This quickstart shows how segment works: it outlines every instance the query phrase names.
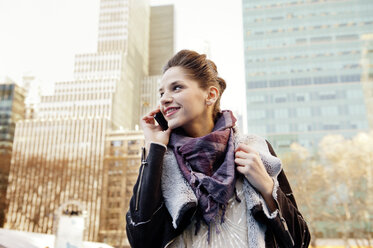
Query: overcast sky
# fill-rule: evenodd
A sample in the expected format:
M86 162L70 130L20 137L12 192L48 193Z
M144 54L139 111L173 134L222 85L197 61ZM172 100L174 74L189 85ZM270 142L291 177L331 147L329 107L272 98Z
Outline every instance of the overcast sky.
M0 0L0 76L8 76L20 84L23 73L31 73L41 80L47 90L56 82L73 79L74 54L96 52L99 8L99 0ZM245 105L243 44L242 35L242 21L241 0L230 1L222 0L151 0L151 4L155 5L175 3L175 50L190 49L203 52L206 46L209 46L211 59L217 64L219 73L227 82L227 88L222 100L222 108L228 108L243 114Z

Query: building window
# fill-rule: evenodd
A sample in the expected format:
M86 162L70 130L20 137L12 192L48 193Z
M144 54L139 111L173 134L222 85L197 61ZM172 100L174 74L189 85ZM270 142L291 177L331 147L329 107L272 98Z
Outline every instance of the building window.
M295 86L302 85L311 85L312 83L312 79L310 78L295 78L291 80L291 85Z
M337 130L341 127L337 124L324 124L323 126L323 130Z
M123 145L123 142L121 141L111 141L111 146L115 147L119 147Z
M321 109L321 114L324 116L333 116L338 115L339 111L338 112L338 107L336 106L322 106Z
M349 109L349 114L354 115L364 115L365 113L365 109L363 105L352 105L348 107Z
M265 134L266 132L266 126L264 125L249 125L248 128L248 132L250 133Z
M311 130L311 128L308 124L300 123L302 124L298 124L297 130L300 132L307 132Z
M256 95L248 97L248 102L251 103L261 103L265 102L265 96L261 95Z
M335 76L327 76L325 77L315 77L314 80L314 84L321 84L336 83L338 82L338 78Z
M336 93L335 91L332 91L328 92L320 92L319 95L319 99L322 100L328 100L335 99L337 98Z
M274 102L277 103L282 103L287 101L287 99L286 95L278 95L280 96L275 96L274 98Z
M343 82L360 82L361 78L361 75L360 74L356 74L354 75L344 75L340 76L340 81Z
M247 112L248 118L249 120L253 120L264 119L266 117L266 113L265 110L250 110Z
M271 80L269 83L270 87L281 87L288 86L289 84L289 80L284 80L284 79L282 80Z
M281 133L288 133L290 129L289 126L290 125L284 124L278 124L280 125L276 125L276 132Z
M247 88L266 88L267 86L267 81L263 80L265 81L252 81L248 82L248 86L250 86Z
M288 109L276 109L275 108L274 113L275 118L279 118L279 119L283 118L287 118L289 117L289 113Z
M362 99L363 97L363 92L360 90L348 90L347 93L347 98L350 99L357 98Z
M298 108L296 109L296 113L298 117L310 117L311 115L311 109L306 107L301 107L303 108Z

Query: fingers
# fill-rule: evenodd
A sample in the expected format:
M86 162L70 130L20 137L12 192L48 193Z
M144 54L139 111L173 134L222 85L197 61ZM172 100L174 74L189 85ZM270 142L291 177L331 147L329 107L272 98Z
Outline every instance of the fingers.
M257 157L259 157L258 154L254 153L251 152L251 153L246 152L242 151L238 151L235 153L235 157L237 158L250 159L254 160Z
M157 108L151 111L144 116L143 116L141 120L148 124L152 124L155 125L154 115L160 111L160 106L157 106Z
M250 166L251 163L252 165L252 160L248 159L238 158L236 156L235 161L235 163L239 166Z
M154 116L156 113L160 112L160 106L156 106L158 107L147 114L150 116Z
M151 111L145 115L142 119L145 120L148 116L148 118L152 117L152 119L154 115L160 111L160 107L158 105L157 108Z
M250 147L250 146L243 143L238 143L240 144L236 147L235 152L242 151L248 153L252 153L258 155L260 154L254 149Z
M261 164L261 159L258 152L246 144L240 143L237 147L235 151L235 162L237 166L237 170L242 173L247 174L252 170L254 165L254 167Z
M236 168L238 172L244 175L246 175L248 172L248 168L243 166L237 166Z
M246 144L240 143L235 150L235 158L244 159L251 161L251 162L260 160L260 157L258 152Z

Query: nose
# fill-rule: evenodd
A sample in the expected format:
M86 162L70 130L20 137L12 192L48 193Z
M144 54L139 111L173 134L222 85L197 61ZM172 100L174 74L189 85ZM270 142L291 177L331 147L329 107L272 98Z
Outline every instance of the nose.
M164 92L161 98L160 97L160 101L161 105L167 105L172 102L173 99L171 95L165 92Z

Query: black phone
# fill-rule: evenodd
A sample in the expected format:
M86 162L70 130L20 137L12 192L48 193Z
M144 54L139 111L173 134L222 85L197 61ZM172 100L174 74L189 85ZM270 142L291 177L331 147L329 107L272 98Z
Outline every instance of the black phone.
M168 129L168 125L167 121L161 112L157 112L154 116L155 121L156 120L163 130L167 130Z

